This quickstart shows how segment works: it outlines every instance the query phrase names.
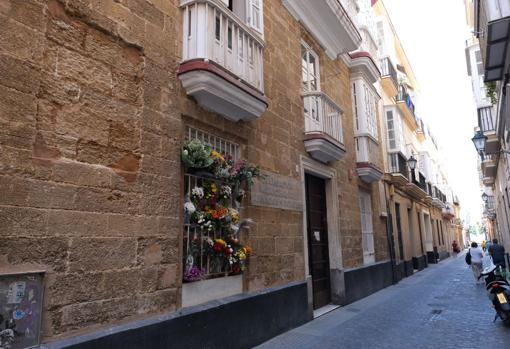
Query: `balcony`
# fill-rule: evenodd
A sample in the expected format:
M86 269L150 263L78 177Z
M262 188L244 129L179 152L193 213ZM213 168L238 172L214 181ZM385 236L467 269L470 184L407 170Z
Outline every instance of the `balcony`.
M454 208L447 204L442 210L442 217L445 219L451 220L451 219L455 218L455 213Z
M410 96L407 91L407 88L403 85L399 85L399 91L396 97L396 103L399 109L407 123L414 129L418 127L416 118L415 113L415 107L413 102Z
M411 171L411 182L407 184L405 188L407 193L415 198L419 200L425 199L427 195L427 185L426 180L424 175L420 173L416 177L416 171Z
M398 186L405 186L409 181L408 179L409 175L406 158L400 153L390 153L388 161L388 173L389 171L388 181Z
M380 69L381 67L381 81L382 87L386 94L390 96L395 96L398 92L398 85L397 72L391 61L389 57L381 59Z
M483 33L483 35L477 35L479 39L483 62L485 63L485 71L484 75L485 81L495 81L503 78L506 63L506 55L510 24L510 0L476 0L474 5L475 7L475 23L477 24L475 30L478 33Z
M195 99L197 103L205 109L215 112L232 121L248 121L253 120L261 116L267 108L268 104L263 92L263 59L264 43L259 33L251 28L221 2L216 0L181 0L181 7L183 11L183 61L180 65L178 75L187 94Z
M361 180L367 183L375 182L381 179L383 175L383 172L377 165L379 161L378 156L380 153L379 146L370 136L361 136L355 138L356 156L357 162L356 167L357 173Z
M423 121L420 119L417 120L418 124L418 128L416 131L416 133L418 140L422 142L425 141L426 137L425 128Z
M325 50L330 59L336 59L340 54L356 50L361 43L361 37L352 19L338 0L283 0L283 4L295 19L303 24L306 28Z
M348 55L350 59L349 66L351 74L351 78L359 76L363 77L368 80L372 84L379 80L381 74L373 58L369 52L361 51L351 53Z
M482 160L481 165L483 176L485 178L492 177L496 177L498 156L497 154L494 154L490 155L484 155Z
M478 124L480 129L487 138L485 146L485 154L495 154L499 153L500 147L499 139L496 132L496 125L495 114L493 111L493 106L478 108Z
M432 192L433 196L432 205L438 208L442 208L441 209L445 207L446 197L437 187L433 186L432 188Z
M345 147L343 143L342 112L341 108L328 96L324 93L319 91L308 92L303 94L305 125L304 145L307 152L315 159L325 163L341 159L345 153Z

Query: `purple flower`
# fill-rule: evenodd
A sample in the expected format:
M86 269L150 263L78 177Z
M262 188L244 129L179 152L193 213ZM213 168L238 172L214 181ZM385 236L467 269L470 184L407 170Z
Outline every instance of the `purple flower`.
M192 282L201 280L204 273L202 269L196 266L192 266L186 270L183 277L184 281L188 282Z

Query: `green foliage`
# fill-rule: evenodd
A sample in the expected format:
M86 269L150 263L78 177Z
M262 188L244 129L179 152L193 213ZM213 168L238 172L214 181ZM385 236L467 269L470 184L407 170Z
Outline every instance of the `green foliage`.
M487 82L489 83L485 83L486 93L487 95L490 99L492 104L494 105L498 104L497 103L496 83L494 82Z
M207 145L197 139L193 139L185 143L182 149L182 160L186 168L203 169L210 167L213 164L214 160L211 156L211 148Z

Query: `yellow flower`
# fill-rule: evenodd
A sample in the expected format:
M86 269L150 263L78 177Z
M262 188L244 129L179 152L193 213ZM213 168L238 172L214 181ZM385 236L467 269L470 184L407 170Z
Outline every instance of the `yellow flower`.
M224 162L225 160L223 156L219 153L218 152L213 150L211 153L211 156L216 159L220 161L220 162Z

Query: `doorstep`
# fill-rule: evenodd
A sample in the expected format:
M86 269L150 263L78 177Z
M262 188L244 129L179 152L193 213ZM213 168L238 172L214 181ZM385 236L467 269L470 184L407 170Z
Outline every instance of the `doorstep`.
M313 317L314 319L326 314L340 307L339 305L329 304L327 305L326 305L313 311Z

